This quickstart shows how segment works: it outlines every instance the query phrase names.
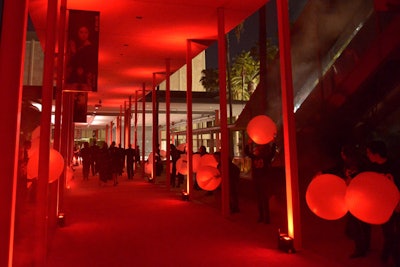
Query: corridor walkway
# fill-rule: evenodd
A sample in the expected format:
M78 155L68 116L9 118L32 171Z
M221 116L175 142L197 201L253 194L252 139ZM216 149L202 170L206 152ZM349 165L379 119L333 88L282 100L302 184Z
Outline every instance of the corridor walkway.
M196 191L191 201L182 201L179 189L167 190L162 176L157 183L148 183L139 173L135 174L134 180L128 180L124 175L120 177L118 186L114 186L110 183L99 187L98 177L90 177L88 181L82 181L81 170L78 166L75 172L74 180L70 182L71 187L65 194L66 225L57 229L53 238L49 242L48 267L115 267L205 266L209 267L218 266L240 267L247 266L255 267L260 266L274 267L283 266L308 267L379 266L378 251L374 251L365 259L348 259L352 246L351 241L345 240L341 223L329 233L318 233L317 224L307 228L316 233L313 237L321 237L312 242L304 240L307 247L293 254L285 253L277 249L277 230L282 222L278 218L278 212L270 225L257 223L255 205L251 199L241 199L241 212L224 219L216 203L217 194L210 195L203 191Z

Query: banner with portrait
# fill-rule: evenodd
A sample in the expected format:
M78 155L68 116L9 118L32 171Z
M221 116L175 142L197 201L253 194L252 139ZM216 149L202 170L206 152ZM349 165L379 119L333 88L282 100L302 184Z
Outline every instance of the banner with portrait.
M99 34L99 19L100 13L96 11L69 10L68 17L68 26L66 50L66 59L64 91L88 91L97 92L98 64Z

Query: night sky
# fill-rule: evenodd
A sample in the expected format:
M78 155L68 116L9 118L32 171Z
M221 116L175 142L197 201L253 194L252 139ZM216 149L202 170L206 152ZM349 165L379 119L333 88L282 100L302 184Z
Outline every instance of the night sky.
M253 47L257 45L259 33L258 32L259 19L258 12L256 12L251 16L245 20L243 30L239 42L237 41L234 31L229 32L230 53L231 60L243 51L249 51ZM267 38L270 39L273 44L278 45L278 34L276 9L276 0L271 0L266 5L266 16L267 34ZM206 50L206 68L211 68L218 69L218 47L216 42ZM298 17L307 0L289 0L290 21L294 21Z

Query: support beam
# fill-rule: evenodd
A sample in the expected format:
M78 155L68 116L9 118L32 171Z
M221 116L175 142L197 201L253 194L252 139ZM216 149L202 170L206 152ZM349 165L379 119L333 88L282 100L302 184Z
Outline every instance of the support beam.
M186 141L187 163L187 187L186 191L190 196L190 192L193 187L193 165L192 161L193 149L193 136L192 113L192 49L191 44L192 46L191 40L187 40L186 64L187 68L186 67L187 74L186 72L187 79L186 77L187 85L186 95L187 111L187 118Z
M296 250L301 249L301 230L299 197L298 174L298 170L295 123L293 88L291 57L289 13L288 4L287 0L281 0L277 2L279 42L280 68L282 99L282 106L283 126L286 181L287 208L288 228L288 233L290 237L294 238L294 242Z
M58 7L58 0L48 0L47 19L47 24L46 39L44 55L43 83L42 90L42 106L40 130L39 162L38 167L37 205L38 209L37 216L35 220L36 226L34 228L37 232L37 236L35 250L35 262L37 266L46 266L48 231L49 214L48 213L49 200L48 191L50 151L52 101L53 97L54 67L56 31Z
M229 154L230 149L229 134L227 124L228 119L227 116L227 101L226 96L227 92L226 87L226 49L225 26L225 17L223 8L218 8L218 67L219 71L220 107L220 115L221 137L221 158L222 196L221 200L222 214L224 217L229 215Z
M166 59L166 185L168 190L170 190L171 173L170 158L170 146L171 142L170 137L170 59Z
M0 106L0 130L3 142L2 149L3 154L8 156L2 158L0 162L0 167L2 175L5 179L1 179L0 194L0 201L1 205L0 214L1 221L0 226L0 266L12 266L14 239L16 192L17 174L19 154L20 124L22 92L22 84L24 61L27 20L28 14L28 0L22 0L20 1L2 1L3 5L3 13L1 29L0 44L0 99L4 100Z

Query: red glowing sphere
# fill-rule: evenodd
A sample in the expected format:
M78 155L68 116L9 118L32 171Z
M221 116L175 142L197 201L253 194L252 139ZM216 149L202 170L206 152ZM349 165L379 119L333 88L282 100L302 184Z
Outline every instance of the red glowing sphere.
M206 154L202 156L201 155L199 168L202 168L204 166L210 166L216 168L218 165L218 163L213 154Z
M258 115L250 120L247 126L247 132L250 138L257 144L266 144L272 141L275 137L277 133L277 129L276 125L273 121L272 119L265 115Z
M193 172L195 173L197 172L201 162L201 155L199 154L193 154L192 159L193 168Z
M187 161L186 157L182 157L178 159L176 163L176 168L179 173L183 175L187 175L188 171L187 165Z
M219 170L217 168L210 166L201 166L203 167L199 168L196 177L197 184L204 190L211 191L215 190L220 184L221 182L221 178Z
M49 181L50 183L58 179L62 173L64 169L64 159L60 153L56 150L51 148L50 150L49 161ZM39 150L34 150L36 151L32 151L32 153L30 156L27 167L27 174L28 178L32 179L38 177L39 153Z
M395 184L388 177L383 174L372 172L364 172L357 175L350 183L347 189L346 196L346 201L349 211L357 218L365 222L372 224L382 224L388 221L399 201L399 192Z
M145 173L148 174L152 174L152 168L153 164L148 162L146 163L145 164Z
M323 174L317 176L312 180L307 189L306 194L306 201L308 206L313 213L322 218L328 220L333 220L338 219L344 216L348 211L345 200L346 190L347 187L345 181L339 177L335 175L329 174Z

